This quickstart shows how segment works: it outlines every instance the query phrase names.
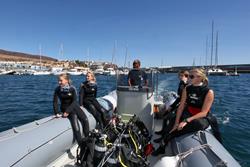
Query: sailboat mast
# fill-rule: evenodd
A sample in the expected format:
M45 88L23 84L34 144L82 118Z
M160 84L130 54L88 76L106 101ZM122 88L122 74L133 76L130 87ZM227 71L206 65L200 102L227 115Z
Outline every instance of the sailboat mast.
M64 47L63 49L63 43L60 44L60 49L59 54L62 60L63 60L64 50L63 52Z
M128 52L128 46L126 46L125 56L124 67L125 69L126 67L127 58Z
M193 58L193 62L192 66L195 67L196 66L195 62L195 58Z
M90 65L90 48L88 46L87 51L87 55L88 65Z
M215 57L215 65L217 68L218 62L218 30L216 33L216 44Z
M112 54L111 66L113 63L116 51L116 45L117 41L115 41Z
M209 65L207 64L208 52L208 35L206 38L206 48L205 61L205 66Z
M212 34L211 45L211 68L213 64L213 37L214 25L214 21L212 21L212 32L211 36Z
M42 47L40 43L39 47L39 51L40 61L39 65L40 63L40 71L41 69L41 59L42 51Z

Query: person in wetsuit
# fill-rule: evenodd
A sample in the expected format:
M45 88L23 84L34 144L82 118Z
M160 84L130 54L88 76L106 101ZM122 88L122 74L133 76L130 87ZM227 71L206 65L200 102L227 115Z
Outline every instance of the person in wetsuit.
M86 75L86 81L81 84L80 89L79 98L79 102L80 106L83 106L93 115L97 122L99 126L100 127L97 127L102 129L105 124L106 124L105 113L106 112L104 108L100 106L100 105L96 98L97 94L97 88L96 79L94 74L92 71L88 71Z
M54 92L53 105L54 113L58 119L61 116L60 112L64 115L62 115L65 119L67 117L70 121L73 131L74 137L76 140L78 144L80 144L84 136L86 136L88 136L89 132L89 125L87 117L81 109L79 105L76 100L77 99L76 90L70 83L70 80L68 74L61 74L58 78L58 82L59 86L57 86ZM82 135L78 121L79 120L80 120L82 127L84 135ZM60 111L59 113L58 104L58 98L60 101Z
M146 71L141 70L140 67L141 64L139 60L134 60L133 65L133 69L129 71L128 76L128 82L129 86L137 86L141 87L148 84L147 76L145 72Z
M171 129L168 129L171 127L172 128L173 125L172 125L164 126L167 125L167 121L174 118L174 114L169 113L172 111L175 111L178 106L179 105L182 94L182 92L187 85L188 85L188 81L189 73L187 70L181 70L178 74L179 79L180 81L179 83L177 92L178 96L174 102L174 103L170 105L168 109L163 113L163 119L162 130L155 132L155 134L160 135L164 134L170 131ZM160 138L153 140L156 142L161 140L161 138Z
M208 80L205 73L203 69L192 69L190 77L191 81L191 85L187 86L183 91L181 101L179 106L177 110L177 113L174 125L170 133L165 135L159 148L152 153L153 156L157 156L157 155L165 153L165 147L172 138L180 136L184 134L197 131L206 129L209 125L209 122L207 118L209 114L210 109L214 100L214 92L208 86Z

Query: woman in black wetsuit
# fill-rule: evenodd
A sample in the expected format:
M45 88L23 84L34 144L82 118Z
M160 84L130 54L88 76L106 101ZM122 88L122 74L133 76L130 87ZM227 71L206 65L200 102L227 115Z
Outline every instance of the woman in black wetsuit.
M170 131L173 125L171 125L165 126L169 120L170 119L174 119L173 116L174 115L169 112L173 111L177 111L176 110L179 104L181 99L182 93L184 89L188 84L189 72L186 70L181 70L180 72L179 70L178 76L180 81L179 83L177 92L178 96L174 102L174 103L170 105L166 111L164 112L163 117L164 117L163 119L162 130L155 132L155 134L160 135L162 135ZM160 141L162 137L161 138L155 139L154 142Z
M78 143L79 145L81 142L83 137L80 128L78 121L78 118L80 121L82 126L83 132L85 136L88 136L89 132L89 125L87 117L81 109L79 105L76 100L77 99L76 90L71 84L70 86L70 80L68 75L66 74L61 74L58 78L58 82L59 86L57 87L56 88L54 93L53 104L54 112L57 118L61 116L58 109L58 98L60 101L60 110L62 114L63 112L63 117L67 117L70 121L73 131L74 136Z
M152 153L153 156L157 156L157 155L165 153L165 146L172 138L180 136L184 134L197 131L206 129L209 125L208 117L210 109L214 100L214 91L208 88L208 80L205 73L203 69L192 69L190 77L191 81L191 85L187 86L183 91L181 101L179 106L177 110L177 113L174 125L170 133L165 135L159 148Z
M97 88L96 79L93 72L92 71L88 71L86 75L86 81L82 83L80 87L79 100L80 106L84 106L95 118L98 124L99 124L99 128L101 128L102 129L105 124L105 118L104 113L106 112L104 108L102 108L96 99L97 93Z

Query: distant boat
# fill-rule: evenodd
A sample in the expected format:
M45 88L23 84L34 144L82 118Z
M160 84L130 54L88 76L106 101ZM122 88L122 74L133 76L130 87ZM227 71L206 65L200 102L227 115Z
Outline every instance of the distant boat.
M104 71L103 66L99 65L95 71L94 69L94 73L97 75L103 75Z
M83 72L79 71L77 70L79 69L70 69L67 73L70 75L83 75Z
M52 73L48 71L36 71L32 74L35 75L51 75Z
M2 70L4 71L0 71L0 75L13 75L15 72L16 71L10 70L5 71L7 70Z
M228 74L228 72L223 70L219 68L212 68L207 70L207 75L214 76L227 76Z
M112 67L108 68L102 73L105 75L116 75L116 70L115 72L114 68L110 68Z
M129 69L125 68L121 69L123 70L119 70L119 75L128 75L129 71Z
M40 44L39 49L40 61L39 66L40 64L40 69L35 71L34 71L33 75L51 75L51 72L44 70L42 70L42 48Z
M229 76L239 76L238 72L237 71L237 67L235 67L235 71L233 72L228 73Z
M51 70L52 74L55 75L61 75L59 74L66 73L64 72L62 67L53 67Z

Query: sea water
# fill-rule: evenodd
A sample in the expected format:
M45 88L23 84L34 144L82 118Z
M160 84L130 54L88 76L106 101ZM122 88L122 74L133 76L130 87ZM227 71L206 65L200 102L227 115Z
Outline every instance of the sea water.
M250 165L250 125L249 127L250 119L250 74L242 74L239 76L213 76L209 77L209 87L214 90L215 98L211 111L217 116L223 140L223 144L226 148L241 165L246 167ZM23 124L49 116L53 114L53 105L52 103L54 90L57 85L57 76L5 76L0 76L0 132ZM167 91L176 91L178 86L178 82L177 74L159 74L158 79L158 92ZM97 76L98 90L97 96L103 96L116 88L116 77L112 76L101 76ZM80 83L85 80L85 76L71 76L72 83L76 88L78 92L79 90Z

